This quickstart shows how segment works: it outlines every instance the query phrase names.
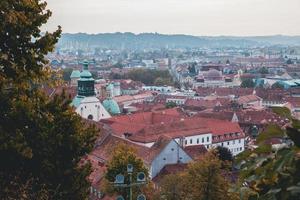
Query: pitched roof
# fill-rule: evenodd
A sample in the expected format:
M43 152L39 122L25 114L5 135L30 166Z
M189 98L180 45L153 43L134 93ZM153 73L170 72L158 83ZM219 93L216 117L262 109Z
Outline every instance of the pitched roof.
M196 159L204 155L207 151L206 147L203 145L191 145L193 146L188 146L184 147L184 151L193 159L195 160Z
M131 141L145 143L155 142L159 137L163 135L172 138L176 138L195 135L212 133L214 135L220 135L228 133L237 132L242 132L238 124L227 121L207 118L197 117L181 117L174 109L169 111L172 111L176 113L171 114L167 112L147 112L121 116L114 117L109 119L101 120L104 123L108 124L112 129L115 134L121 137L124 137L124 133Z
M242 96L238 98L238 103L241 104L245 104L257 101L260 101L261 99L261 98L255 95L245 95L247 96Z

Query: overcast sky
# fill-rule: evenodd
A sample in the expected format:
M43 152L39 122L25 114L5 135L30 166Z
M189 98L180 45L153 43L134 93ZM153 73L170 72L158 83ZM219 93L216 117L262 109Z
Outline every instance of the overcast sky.
M53 12L52 18L44 28L48 30L52 30L58 25L62 26L64 32L74 33L79 32L95 33L114 32L132 32L136 33L147 32L155 32L173 34L210 35L233 35L237 36L254 35L272 35L276 34L295 35L300 35L300 0L47 0L48 6Z

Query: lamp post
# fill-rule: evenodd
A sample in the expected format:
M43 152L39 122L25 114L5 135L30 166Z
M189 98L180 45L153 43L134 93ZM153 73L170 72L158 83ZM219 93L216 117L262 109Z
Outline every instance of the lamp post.
M138 172L136 182L133 182L132 178L133 170L133 166L132 164L128 164L127 167L127 173L129 176L129 183L127 184L126 185L124 175L120 174L118 174L115 178L114 186L117 187L125 188L129 188L129 200L132 200L132 191L133 187L142 185L146 184L146 177L144 172ZM137 198L137 200L146 200L146 199L145 195L141 194L139 194ZM118 196L116 200L125 200L123 196Z

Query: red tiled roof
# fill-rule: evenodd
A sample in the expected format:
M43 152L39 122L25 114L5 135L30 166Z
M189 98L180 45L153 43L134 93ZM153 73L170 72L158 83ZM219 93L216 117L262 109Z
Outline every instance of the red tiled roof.
M191 118L178 116L178 113L176 112L171 115L165 111L167 113L159 113L151 112L139 113L128 115L114 117L110 119L100 120L104 123L108 124L112 128L113 132L121 137L124 137L124 134L128 132L127 137L131 140L137 142L145 143L154 142L162 135L167 136L173 138L178 138L184 136L191 136L197 134L204 134L211 133L214 135L220 135L228 133L242 132L238 124L227 121L206 118L196 117Z
M174 174L182 172L187 169L188 165L189 164L178 163L176 164L171 164L165 165L163 169L159 172L159 174L152 179L153 182L158 183L162 180L163 177L167 175Z
M121 144L125 144L132 147L136 150L137 156L141 158L144 158L148 153L149 148L139 145L125 139L120 138L112 135L108 136L103 142L90 153L90 156L94 156L96 158L100 161L105 162L111 159L112 153L115 148Z
M192 159L196 159L204 155L207 151L206 147L203 145L194 145L190 146L186 146L184 149L184 150Z
M255 95L245 95L247 96L242 96L238 98L238 103L241 104L252 103L250 102L260 101L261 99L261 98Z

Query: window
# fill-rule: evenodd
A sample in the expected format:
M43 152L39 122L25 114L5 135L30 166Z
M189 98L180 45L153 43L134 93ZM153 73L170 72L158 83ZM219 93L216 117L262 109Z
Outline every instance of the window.
M197 144L199 144L199 138L197 138Z
M227 145L230 145L230 142L228 140Z
M202 143L204 143L204 138L202 138Z
M223 142L222 141L221 146L224 146Z
M192 139L190 139L190 144L192 144Z
M166 159L167 158L163 158L164 162Z
M240 151L242 151L242 149L244 148L240 147Z
M241 143L241 139L239 139L239 143Z
M187 140L185 140L185 144L187 145Z
M209 149L209 145L207 145L207 149Z
M182 160L184 158L181 157L178 159Z
M207 137L207 142L209 142L209 137Z
M174 151L174 148L171 148L171 151Z
M235 140L233 140L233 144L235 144Z

